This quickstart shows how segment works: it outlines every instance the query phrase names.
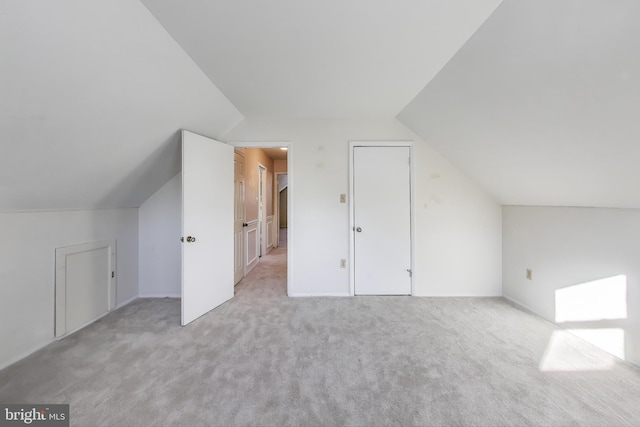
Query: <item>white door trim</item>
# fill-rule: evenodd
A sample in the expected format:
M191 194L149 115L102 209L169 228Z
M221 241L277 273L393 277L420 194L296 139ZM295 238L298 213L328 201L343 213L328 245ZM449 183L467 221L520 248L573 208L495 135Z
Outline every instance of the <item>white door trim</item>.
M274 211L275 233L274 238L275 248L280 246L279 236L280 224L280 196L278 176L283 175L287 175L288 172L274 172L273 187L274 199L273 204L274 208L273 213Z
M245 158L244 154L234 149L234 279L235 285L246 276L245 238L246 210L246 197L245 192L246 188L245 171ZM238 175L238 160L235 159L242 159L242 182L240 194L235 190L239 188L236 186L236 179ZM236 223L238 212L238 206L240 202L242 205L241 209L242 225L238 233L236 232ZM241 269L237 269L237 263L239 260ZM236 276L241 276L239 280ZM241 236L238 239L238 234Z
M84 327L113 310L116 306L116 239L111 240L100 241L58 248L55 249L55 283L54 334L56 338L73 332ZM104 290L104 296L107 303L107 311L101 314L94 319L90 319L87 323L71 331L67 330L66 318L67 310L66 300L67 292L67 257L71 255L92 251L97 249L107 249L108 255L108 271L111 275L108 278L108 288Z
M255 220L247 222L247 227L244 227L245 250L244 259L245 276L257 265L259 258L260 248L259 250L258 220ZM254 239L250 238L250 234L255 234Z
M266 196L265 192L267 171L267 167L260 163L258 163L258 220L259 242L259 256L261 257L267 255L267 231L266 233L267 221Z
M355 296L355 266L353 265L355 258L355 232L354 197L354 147L408 147L410 152L410 159L411 163L410 174L410 220L411 268L412 272L411 277L411 295L414 295L415 255L415 206L414 202L415 198L415 175L413 141L349 141L349 246L349 291L351 296Z
M235 147L246 148L272 148L287 147L287 161L288 189L294 187L293 181L294 153L293 145L291 141L227 141L227 143ZM292 214L295 200L291 189L288 195L288 205L287 209L289 237L287 243L287 295L292 295L292 283L294 283L293 264L294 266L294 239L291 238L291 231L295 226L295 219Z

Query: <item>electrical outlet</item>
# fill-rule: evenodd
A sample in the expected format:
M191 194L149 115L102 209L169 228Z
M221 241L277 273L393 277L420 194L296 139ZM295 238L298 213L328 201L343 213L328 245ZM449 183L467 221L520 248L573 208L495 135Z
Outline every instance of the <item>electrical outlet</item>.
M340 262L340 268L346 268L346 259L341 259Z
M340 194L340 203L346 203L346 194Z
M532 280L532 270L530 269L526 269L526 279L528 280Z

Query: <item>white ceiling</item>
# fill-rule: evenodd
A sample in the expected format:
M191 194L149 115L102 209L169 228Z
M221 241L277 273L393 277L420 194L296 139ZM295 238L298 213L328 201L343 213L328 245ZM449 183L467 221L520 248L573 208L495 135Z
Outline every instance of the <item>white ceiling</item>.
M640 208L640 119L640 2L633 0L602 1L598 0L505 0L472 38L398 117L404 123L505 204L617 207Z
M185 128L214 137L222 134L241 120L242 116L166 32L140 2L128 0L98 1L70 0L29 0L25 1L3 1L0 5L0 127L2 134L0 165L0 211L121 207L136 207L180 170L178 129Z
M314 1L280 0L209 1L195 0L141 0L215 84L245 116L264 116L294 118L335 118L394 117L428 83L492 12L501 0L322 0Z
M640 169L635 164L640 155L640 122L637 117L640 106L640 3L635 0L507 0L497 8L500 0L299 1L107 0L0 1L0 129L2 133L0 164L0 211L136 207L181 169L177 130L184 128L217 138L245 117L280 118L372 118L396 116L504 204L623 207L640 208Z

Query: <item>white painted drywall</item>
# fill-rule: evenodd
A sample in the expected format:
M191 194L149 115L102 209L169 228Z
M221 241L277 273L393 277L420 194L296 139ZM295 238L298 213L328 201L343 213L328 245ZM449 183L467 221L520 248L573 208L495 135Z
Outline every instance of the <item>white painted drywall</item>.
M181 297L181 242L179 241L181 234L181 174L179 173L142 204L139 209L139 293L141 297L159 297L168 296Z
M619 275L627 275L628 319L575 323L562 326L582 328L621 328L625 331L627 360L640 365L640 242L640 210L554 207L527 207L505 206L503 210L503 262L504 296L512 300L551 321L555 321L555 290ZM532 280L526 280L526 269L532 269Z
M206 135L216 137L240 121L243 116L208 78L139 1L30 0L2 2L0 16L0 55L2 59L0 117L2 132L2 155L0 159L0 211L53 210L136 207L174 176L180 169L179 129L184 128Z
M416 187L415 196L416 230L414 278L417 295L442 296L500 296L502 292L501 260L502 248L501 236L502 222L500 205L428 144L416 137L418 143L414 144Z
M397 117L505 205L567 206L640 208L640 169L637 164L640 153L638 112L640 108L640 2L633 0L602 1L598 0L514 0L503 2L471 38Z
M32 213L0 213L0 260L0 343L0 369L54 340L55 248L104 240L117 239L117 304L122 305L138 296L138 209L125 209L44 212Z
M349 259L349 205L339 203L339 195L348 193L349 174L348 153L349 141L385 141L414 140L414 167L416 171L416 214L414 283L415 294L425 296L464 295L485 296L501 295L501 207L428 145L395 119L363 120L283 120L253 119L244 121L224 136L226 140L242 146L242 141L292 141L289 197L293 210L289 223L289 237L291 262L290 295L349 295L349 269L340 269L340 258Z
M305 2L275 0L207 1L141 0L211 79L238 107L245 116L261 116L293 118L338 118L393 117L428 83L495 9L502 0L433 0L425 1L403 0L329 0Z

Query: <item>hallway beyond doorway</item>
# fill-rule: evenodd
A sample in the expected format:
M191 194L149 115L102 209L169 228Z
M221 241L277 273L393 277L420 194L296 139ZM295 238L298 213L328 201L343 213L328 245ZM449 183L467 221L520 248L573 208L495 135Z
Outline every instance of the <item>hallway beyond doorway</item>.
M266 255L260 258L258 263L235 287L235 295L244 294L251 294L251 298L261 298L278 296L287 294L287 229L280 229L281 246L275 248Z

